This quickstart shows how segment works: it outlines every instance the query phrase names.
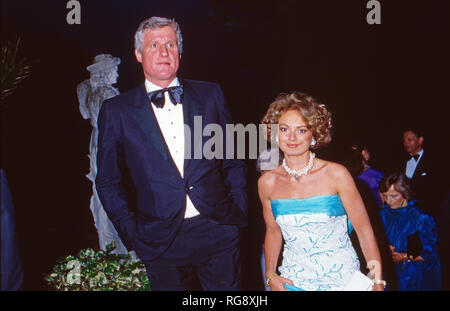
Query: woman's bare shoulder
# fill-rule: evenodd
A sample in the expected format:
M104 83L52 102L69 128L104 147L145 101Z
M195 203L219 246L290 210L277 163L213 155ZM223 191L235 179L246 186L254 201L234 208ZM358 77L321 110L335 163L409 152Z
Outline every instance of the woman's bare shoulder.
M318 159L318 165L319 169L323 169L327 175L338 178L340 177L344 177L348 176L349 173L345 166L339 163L321 159Z
M276 169L269 171L264 171L266 172L262 173L258 180L258 185L265 186L273 186L275 183L279 175L279 174L277 171L277 169Z

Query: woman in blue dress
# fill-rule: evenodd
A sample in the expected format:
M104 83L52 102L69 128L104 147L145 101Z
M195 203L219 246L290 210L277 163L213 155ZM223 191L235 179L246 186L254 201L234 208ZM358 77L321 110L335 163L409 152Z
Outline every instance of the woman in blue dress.
M325 105L319 103L311 96L298 92L279 95L270 106L262 121L267 127L267 138L273 142L277 142L284 156L282 165L262 175L258 181L258 190L263 209L263 214L266 226L265 242L266 284L273 290L286 290L286 288L298 290L344 290L359 270L359 261L350 240L348 220L350 220L357 234L364 255L374 280L373 290L382 290L385 283L381 278L382 272L380 255L365 207L350 173L340 164L317 158L311 150L326 145L331 141L331 114ZM283 261L277 272L277 264L283 242L284 238Z
M380 183L380 191L385 202L384 209L379 212L388 238L391 245L392 258L396 266L398 278L399 290L412 290L416 291L429 290L441 290L442 284L441 267L437 249L437 231L434 219L416 206L416 201L412 199L412 195L411 186L408 178L402 173L395 173L383 178ZM416 236L419 241L415 243L411 237ZM414 251L412 245L408 245L409 243L418 245Z

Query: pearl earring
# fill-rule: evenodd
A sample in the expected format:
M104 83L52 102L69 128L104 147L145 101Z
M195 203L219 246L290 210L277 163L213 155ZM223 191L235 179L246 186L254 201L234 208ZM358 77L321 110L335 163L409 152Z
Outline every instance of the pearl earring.
M313 138L310 144L310 146L315 146L316 144L316 140Z

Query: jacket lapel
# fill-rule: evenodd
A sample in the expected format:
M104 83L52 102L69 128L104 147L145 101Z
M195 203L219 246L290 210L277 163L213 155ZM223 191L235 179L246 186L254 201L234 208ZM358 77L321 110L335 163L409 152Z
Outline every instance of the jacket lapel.
M183 109L183 114L185 126L189 128L189 131L185 131L185 153L184 168L185 176L189 166L191 163L194 156L194 150L202 150L203 126L197 130L201 131L200 139L194 140L194 116L203 116L204 108L204 103L200 99L200 95L196 92L188 81L181 79L180 78L180 82L183 86L184 92L182 103Z
M413 179L414 179L419 176L424 172L424 159L425 153L423 153L417 165L413 175L412 178Z
M138 89L136 99L131 106L130 112L148 139L159 153L163 156L164 160L169 161L173 163L171 156L160 129L155 115L152 108L150 106L150 101L146 93L145 85L143 83Z
M173 167L179 175L179 171L174 162L159 126L157 120L146 92L145 84L142 84L137 90L136 99L130 107L130 112L148 139L165 160L171 163ZM191 131L185 131L185 149L184 172L186 172L193 157L195 148L202 148L202 139L194 140L194 116L203 116L204 104L201 102L199 94L193 89L188 81L180 79L180 83L183 85L184 93L182 102L184 123ZM203 128L200 128L202 138ZM194 143L198 145L196 147Z

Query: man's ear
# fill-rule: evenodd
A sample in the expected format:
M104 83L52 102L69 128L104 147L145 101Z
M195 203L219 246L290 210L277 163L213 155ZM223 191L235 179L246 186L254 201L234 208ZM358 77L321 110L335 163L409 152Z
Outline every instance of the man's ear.
M136 49L135 50L135 54L136 58L139 63L142 63L142 53L140 52Z
M419 140L420 145L422 146L423 142L424 142L424 138L422 137L420 137Z

